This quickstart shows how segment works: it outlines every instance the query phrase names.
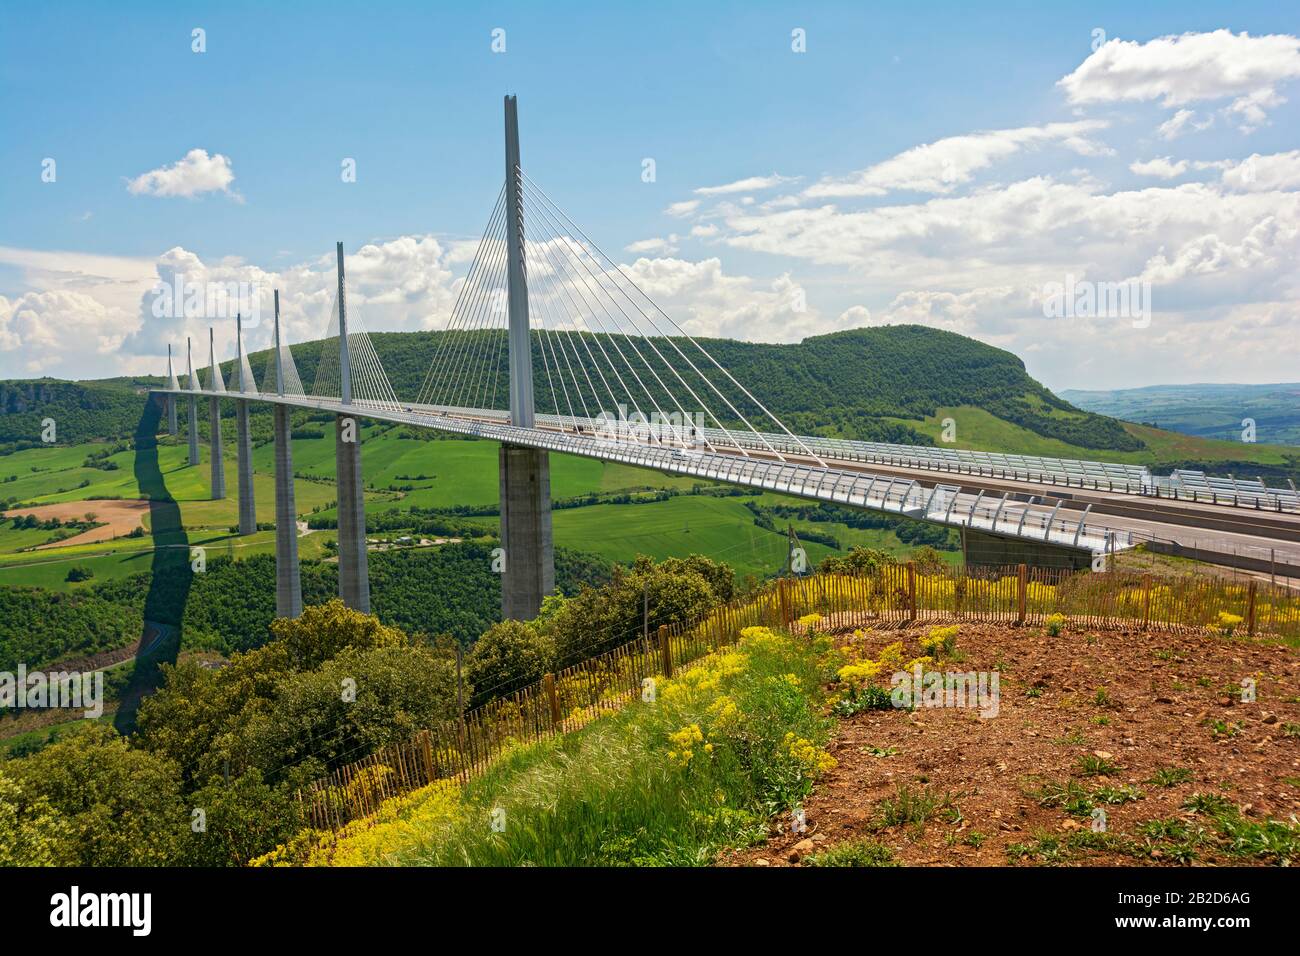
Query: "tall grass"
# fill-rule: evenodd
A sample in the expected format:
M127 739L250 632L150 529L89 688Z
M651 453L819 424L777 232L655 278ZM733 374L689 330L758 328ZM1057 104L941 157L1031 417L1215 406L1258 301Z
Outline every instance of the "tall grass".
M815 776L834 764L823 748L830 732L821 688L832 668L830 641L749 628L737 646L710 654L669 680L658 679L653 701L638 701L571 734L512 750L457 794L436 785L404 801L393 819L342 837L334 847L316 847L310 861L371 865L512 866L705 865L725 849L762 840L772 815L796 807L809 792Z

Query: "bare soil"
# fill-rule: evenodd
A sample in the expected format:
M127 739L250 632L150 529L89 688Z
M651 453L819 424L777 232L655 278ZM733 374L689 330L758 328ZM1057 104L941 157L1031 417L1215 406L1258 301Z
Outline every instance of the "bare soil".
M73 545L102 542L124 535L142 525L144 516L148 513L150 503L146 500L125 499L115 500L86 500L25 507L14 507L4 513L9 518L31 515L43 521L56 516L61 520L73 519L82 520L88 514L95 514L95 522L101 522L100 526L54 543L40 545L35 550L67 547Z
M984 720L972 709L871 710L841 720L829 748L839 765L821 778L805 807L806 830L799 834L780 824L765 844L727 856L722 865L798 866L810 854L868 835L887 846L903 865L1000 865L1049 862L1077 865L1158 865L1179 862L1161 851L1135 854L1084 845L1093 823L1088 812L1042 804L1043 786L1075 784L1089 791L1133 787L1141 798L1104 807L1107 834L1142 843L1138 825L1160 817L1208 827L1206 818L1183 807L1194 793L1220 795L1240 807L1244 820L1295 822L1300 806L1300 662L1296 649L1274 642L1192 633L1068 630L1054 638L1038 628L962 623L954 659L934 666L939 671L1001 671L999 713ZM920 825L882 825L882 801L897 797L899 786L950 800ZM911 658L929 626L867 631L860 639L870 656L901 637ZM1212 843L1197 846L1195 864L1269 862L1222 855ZM1060 855L1019 852L1014 845L1048 846L1072 840L1075 845ZM1191 773L1188 781L1162 787L1152 779L1164 767ZM1103 760L1116 769L1090 776L1085 759ZM1255 680L1256 702L1242 703L1242 680Z

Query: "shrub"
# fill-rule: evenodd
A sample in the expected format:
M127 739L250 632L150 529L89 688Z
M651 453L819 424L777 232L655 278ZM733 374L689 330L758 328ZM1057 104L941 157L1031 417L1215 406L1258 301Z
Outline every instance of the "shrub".
M466 677L476 690L471 703L476 706L492 698L503 696L538 681L556 665L556 643L549 633L531 624L507 619L494 625L475 642L466 660Z
M891 849L872 838L866 837L839 844L823 852L811 855L803 861L807 865L817 867L892 867L900 865L894 860Z

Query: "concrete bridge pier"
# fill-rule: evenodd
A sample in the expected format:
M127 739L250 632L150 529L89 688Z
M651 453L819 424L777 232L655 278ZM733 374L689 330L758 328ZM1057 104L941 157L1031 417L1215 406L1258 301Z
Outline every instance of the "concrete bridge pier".
M249 410L247 400L239 399L236 403L237 449L237 464L239 532L242 536L256 533L257 527L253 481L251 436L249 425Z
M198 402L196 397L191 396L188 401L188 461L190 466L196 466L200 463L198 426Z
M505 619L527 620L536 617L546 596L552 593L555 587L549 473L549 454L544 450L504 444L500 448L500 514L501 538L505 561L502 577L502 612Z
M221 429L220 408L219 398L209 398L210 472L211 496L212 500L220 500L226 497Z
M347 606L366 613L370 612L370 600L365 528L364 489L361 467L360 430L359 423L354 417L339 415L336 419L336 451L338 539L339 595Z
M276 612L279 617L297 618L302 612L301 578L297 542L297 519L291 445L290 410L286 405L276 404L274 410L276 557Z

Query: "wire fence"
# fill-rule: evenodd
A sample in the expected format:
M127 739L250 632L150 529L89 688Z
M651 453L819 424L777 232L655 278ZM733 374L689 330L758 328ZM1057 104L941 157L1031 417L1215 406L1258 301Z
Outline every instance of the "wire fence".
M627 643L552 674L531 685L466 712L461 719L420 731L408 740L379 749L360 760L342 766L297 793L305 822L315 829L333 831L376 812L383 802L440 780L469 781L507 749L569 732L651 691L653 681L737 639L743 629L753 625L785 626L814 613L823 619L819 626L832 630L869 624L905 626L922 622L972 621L1034 627L1059 614L1079 628L1235 632L1300 640L1300 594L1259 581L1239 582L1202 576L1162 579L1138 572L1083 573L1018 565L999 569L934 568L921 572L910 563L884 566L866 575L824 574L775 581L757 592L714 608L694 620L662 626Z

